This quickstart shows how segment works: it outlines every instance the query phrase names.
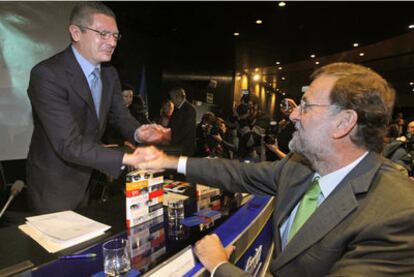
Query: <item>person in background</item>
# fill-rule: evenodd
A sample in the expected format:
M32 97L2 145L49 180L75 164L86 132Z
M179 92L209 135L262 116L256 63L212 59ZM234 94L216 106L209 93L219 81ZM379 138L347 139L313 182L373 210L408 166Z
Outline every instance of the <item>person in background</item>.
M399 172L390 162L381 155L384 133L391 117L395 96L394 90L379 74L364 66L347 63L333 63L319 68L312 76L313 80L300 102L290 115L296 129L289 144L291 151L282 161L244 164L235 160L176 157L168 156L154 147L138 148L138 152L147 157L145 162L138 163L139 168L156 170L163 169L175 169L186 175L189 182L200 183L234 192L248 192L253 194L277 196L277 200L272 220L275 251L270 264L270 272L277 277L304 276L412 276L414 271L413 255L414 251L414 182ZM249 276L246 272L229 262L229 255L235 248L229 244L225 249L216 233L206 236L195 244L194 251L198 258L212 276Z
M398 112L400 113L397 113L394 123L397 125L398 129L398 135L399 137L404 135L406 131L406 122L404 118L404 116L402 112Z
M148 113L143 100L141 96L139 95L134 95L134 96L131 103L129 107L129 110L131 114L135 119L143 124L148 124L153 123L149 120L148 115Z
M160 117L158 120L158 124L162 125L160 126L168 127L169 124L174 110L174 106L172 102L169 100L167 100L162 103L160 111Z
M132 104L134 95L133 89L128 86L122 90L122 97L125 105L128 107Z
M259 99L254 95L245 95L241 98L246 98L242 100L236 111L237 111L239 118L239 145L238 149L239 151L238 155L241 160L258 161L262 161L266 160L265 148L262 139L266 131L270 124L270 117L259 109ZM246 100L247 99L247 104L244 104Z
M167 127L171 128L171 138L170 145L178 148L180 153L184 155L191 156L194 154L195 148L196 122L196 111L193 105L187 101L186 96L185 90L182 88L176 88L169 91L169 95L173 104L174 104L174 109L169 126Z
M213 157L217 157L224 158L233 159L235 153L237 153L237 144L238 140L234 137L232 133L227 126L225 120L220 117L216 117L216 119L210 129L207 138L207 143L209 150L208 152L211 153L207 156Z
M414 155L414 121L410 121L407 126L406 139L406 148L409 153L411 153L411 155Z
M63 51L37 64L31 71L28 91L33 113L34 129L27 159L27 178L28 188L27 195L30 208L37 213L46 213L77 209L88 205L90 190L89 182L94 170L113 176L118 176L123 165L134 166L142 157L135 153L125 153L104 147L101 141L108 121L117 128L127 140L151 143L162 142L169 134L169 130L157 125L142 125L131 116L123 101L119 79L115 68L106 63L110 61L113 53L121 36L118 29L114 13L104 4L96 2L81 2L72 9L69 24L69 31L72 43Z
M288 145L290 141L295 130L293 122L289 120L289 117L292 112L297 106L294 100L289 98L286 98L282 100L280 109L282 114L282 118L277 124L277 130L275 135L272 131L270 135L275 138L271 140L265 140L267 150L267 161L273 161L277 159L283 159L290 151ZM269 150L272 154L268 154Z
M406 175L411 174L411 166L413 158L410 155L405 148L405 141L400 139L399 134L399 126L395 123L389 125L387 129L386 135L384 137L384 144L383 155L387 158L399 165L398 169Z
M114 126L110 123L112 122L108 122L105 132L102 138L102 141L106 147L116 147L126 145L132 150L136 149L133 142L128 142ZM129 109L133 101L134 93L132 88L128 85L124 85L122 92L122 99L125 106ZM140 121L139 121L141 123L145 123Z

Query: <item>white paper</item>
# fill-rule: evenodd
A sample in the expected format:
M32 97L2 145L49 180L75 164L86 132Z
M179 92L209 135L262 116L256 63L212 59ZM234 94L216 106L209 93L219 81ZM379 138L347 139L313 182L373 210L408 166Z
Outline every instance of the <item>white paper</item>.
M26 218L26 224L18 226L19 228L37 242L49 252L54 253L63 249L76 245L101 235L112 226L100 223L78 214L72 211L65 211L37 216L35 216Z
M23 224L25 225L20 225L19 228L21 230L28 235L34 240L38 243L50 253L54 253L73 246L91 239L100 235L104 234L104 232L97 234L95 233L83 236L81 239L78 239L70 240L65 243L59 243L54 240L52 240L47 236L36 229L32 227L27 224Z
M27 220L27 224L36 229L51 239L64 243L66 241L87 236L90 234L102 233L110 228L110 226L98 222L71 211L65 211L26 218Z

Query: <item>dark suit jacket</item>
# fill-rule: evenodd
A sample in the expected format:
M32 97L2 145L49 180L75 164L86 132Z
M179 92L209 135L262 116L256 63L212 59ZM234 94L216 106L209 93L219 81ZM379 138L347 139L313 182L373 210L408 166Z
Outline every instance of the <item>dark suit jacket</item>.
M93 101L87 80L70 47L37 65L31 71L28 93L32 107L34 126L27 162L27 177L29 202L34 210L38 212L51 212L69 209L75 209L82 201L93 169L116 177L120 172L123 153L102 147L100 140L105 130L106 123L109 119L121 132L125 137L133 141L133 133L139 125L131 116L123 103L118 75L113 67L106 65L101 65L101 76L103 87L99 121L97 118Z
M272 221L276 251L270 267L271 272L278 276L364 276L414 276L414 182L398 172L389 161L374 153L369 153L341 182L332 193L320 206L292 239L282 253L279 230L281 225L301 198L308 186L314 173L307 165L303 158L296 154L291 154L281 161L272 163L247 164L231 161L190 158L187 163L187 181L212 185L235 192L239 191L276 196L276 206ZM214 276L244 276L245 272L230 264L226 264L219 267Z
M196 124L196 112L194 106L186 100L185 100L180 109L175 107L169 126L171 129L171 145L179 148L180 155L191 156L194 154L195 146Z

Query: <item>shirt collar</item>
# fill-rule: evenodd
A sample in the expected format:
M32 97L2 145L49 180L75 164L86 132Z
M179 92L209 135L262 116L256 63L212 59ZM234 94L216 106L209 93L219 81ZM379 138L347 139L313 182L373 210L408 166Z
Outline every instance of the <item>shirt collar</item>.
M79 53L77 49L72 45L71 47L75 57L81 68L86 78L88 79L90 75L94 70L97 67L100 71L100 64L96 65L95 65L91 63Z
M321 191L325 199L326 199L339 184L353 168L355 168L368 153L368 151L362 155L358 158L349 164L342 168L328 174L322 177L317 173L316 172L314 177L319 176L320 176L319 184L321 189Z

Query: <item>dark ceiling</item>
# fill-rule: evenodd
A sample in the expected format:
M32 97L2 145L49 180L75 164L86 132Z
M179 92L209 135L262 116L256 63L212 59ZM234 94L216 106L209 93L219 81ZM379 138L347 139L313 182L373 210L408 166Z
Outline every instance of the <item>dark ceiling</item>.
M277 60L284 64L309 59L310 53L323 56L351 49L354 42L358 42L362 46L409 32L408 25L414 23L414 2L361 2L357 1L347 2L288 2L284 8L278 7L278 2L168 2L106 2L116 13L120 30L124 35L123 41L128 41L128 36L141 36L161 42L164 46L163 51L165 67L170 68L175 66L182 70L197 68L228 70L236 68L274 65ZM258 19L263 20L263 24L258 25L254 22ZM233 32L239 32L240 36L234 37Z

